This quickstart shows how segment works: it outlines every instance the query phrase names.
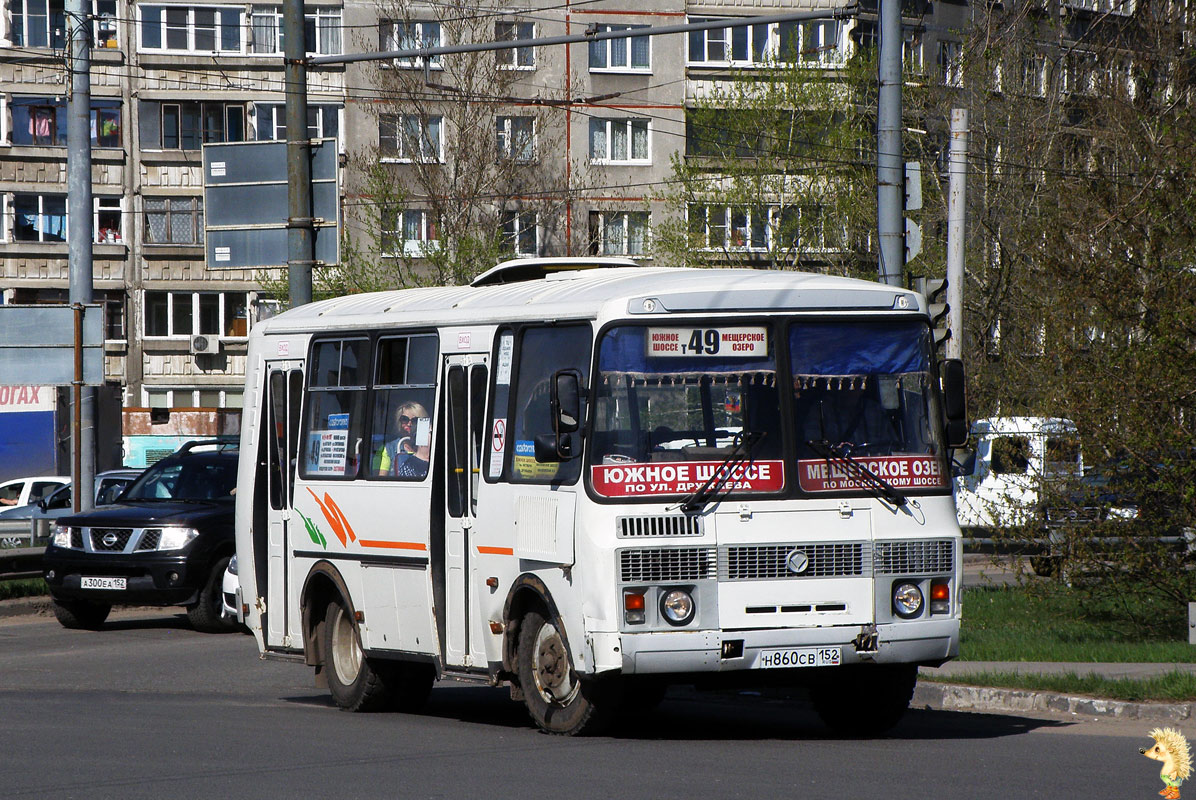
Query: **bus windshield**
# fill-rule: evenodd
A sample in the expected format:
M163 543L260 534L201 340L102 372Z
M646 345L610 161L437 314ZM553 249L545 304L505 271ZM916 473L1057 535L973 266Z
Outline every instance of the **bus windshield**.
M804 492L835 492L860 489L859 472L850 462L867 468L896 489L940 489L946 486L938 407L931 381L931 344L929 327L919 321L892 322L796 322L790 326L788 340L793 392L794 424L797 436L799 484ZM839 457L828 460L828 451Z
M772 329L764 325L728 325L719 327L665 326L628 326L609 329L599 343L598 373L595 378L594 432L590 448L593 486L598 494L611 497L671 495L696 491L721 467L730 471L718 477L728 489L745 492L775 492L784 487L781 421L778 396L778 375Z
M715 327L627 325L608 329L600 340L594 391L593 435L588 448L593 489L601 496L622 498L685 494L700 490L712 476L736 494L779 492L796 472L802 493L875 493L879 484L885 493L945 489L946 482L936 394L932 390L930 329L923 321L882 321L792 322L786 330L788 362L779 364L773 326L732 324ZM796 452L784 450L787 438L796 443ZM790 387L791 398L781 398L783 387Z

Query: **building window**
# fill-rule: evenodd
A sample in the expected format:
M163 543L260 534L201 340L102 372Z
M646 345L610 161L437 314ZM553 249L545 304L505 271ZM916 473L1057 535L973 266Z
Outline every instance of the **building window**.
M385 255L392 256L400 255L418 257L439 248L439 233L437 221L430 211L419 209L409 209L396 213L391 228L383 233L383 250Z
M66 197L61 195L19 194L12 195L13 222L12 241L35 242L65 242L67 233Z
M500 159L528 162L534 161L536 157L535 118L530 116L502 116L496 118L496 153Z
M286 141L286 117L284 104L254 103L254 114L257 141ZM339 137L339 116L340 106L332 105L308 105L308 136L314 139Z
M11 139L13 146L66 146L67 106L65 98L38 96L14 96L9 103L13 125ZM91 141L94 147L121 147L121 106L119 100L93 99L91 103Z
M650 36L634 36L629 39L621 38L594 41L589 44L589 67L591 71L650 71ZM647 25L600 25L596 27L600 32L611 31L645 29Z
M765 250L768 246L769 222L769 210L765 207L729 206L712 206L696 205L689 208L690 233L696 236L702 249L734 250Z
M440 162L442 157L442 116L433 116L381 114L379 124L379 138L380 150L384 158L408 162Z
M204 143L239 142L245 141L246 119L245 105L241 103L218 103L141 101L141 146L146 149L168 149L199 150Z
M248 335L248 295L244 292L183 292L146 290L144 297L144 335L148 337L186 337L195 334L217 335L228 338L242 338Z
M596 255L629 256L641 256L649 254L649 218L649 212L613 211L591 211L590 217L591 254Z
M808 21L780 23L777 27L777 59L789 63L826 64L834 64L842 61L842 52L839 46L840 28L838 21L832 20L808 20Z
M439 47L441 43L441 26L439 22L423 21L382 21L380 25L380 50L384 52L389 51ZM406 58L396 58L393 62L394 66L406 68L422 68L424 64L422 57L415 56ZM439 54L428 57L428 66L437 69L441 67L441 59Z
M923 48L921 32L913 29L903 28L902 54L904 71L916 74L923 74L924 70Z
M502 228L502 241L504 250L517 256L535 256L539 254L538 241L538 227L536 223L536 214L532 212L504 211L501 216Z
M150 244L183 245L199 245L203 243L204 216L202 197L161 198L147 197L144 202L145 220L145 243Z
M689 32L688 61L692 64L706 65L737 64L759 64L767 59L769 43L769 25L752 25L747 27L725 28L717 28ZM691 18L690 22L706 22L712 20L705 18Z
M93 228L94 243L118 243L122 241L122 197L102 197L98 196L93 198L94 207Z
M938 44L938 60L939 78L944 85L959 88L963 87L963 51L961 42L941 41Z
M341 35L341 8L308 7L305 12L305 48L308 55L337 55L342 52ZM285 50L285 36L282 7L270 6L254 6L250 16L251 52L255 54L283 54Z
M496 51L497 62L500 68L511 69L535 69L535 47L519 47ZM495 23L495 41L513 41L535 38L535 23L526 22L500 21Z
M214 53L219 52L241 53L242 8L228 6L143 5L139 7L141 28L140 47L141 51L186 52Z
M105 340L114 341L123 341L127 339L126 318L126 297L123 291L115 290L95 291L95 301L103 303L105 310Z
M66 31L63 0L13 0L11 7L11 32L13 44L20 47L65 49L66 45L65 35Z
M200 389L187 388L143 387L142 392L144 406L148 408L188 409L193 408L243 408L243 389L236 387L212 387Z
M650 159L648 119L591 119L590 124L590 161L597 163L649 163Z

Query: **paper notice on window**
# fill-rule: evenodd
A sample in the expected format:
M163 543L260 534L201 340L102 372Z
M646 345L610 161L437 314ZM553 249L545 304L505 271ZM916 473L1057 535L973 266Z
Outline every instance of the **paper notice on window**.
M310 456L310 462L315 466L311 471L317 474L328 474L345 475L347 465L349 413L328 415L327 426L324 430L312 431L309 446L315 450Z
M429 417L422 417L417 420L415 435L415 445L418 447L424 447L429 445L430 441L430 436L431 422Z
M501 385L510 385L511 377L513 354L513 334L504 334L500 339L498 357L498 361L496 369L496 384Z

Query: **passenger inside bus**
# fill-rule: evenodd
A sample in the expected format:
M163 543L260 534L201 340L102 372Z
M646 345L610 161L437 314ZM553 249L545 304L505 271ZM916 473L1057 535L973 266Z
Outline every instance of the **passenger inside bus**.
M416 402L409 401L400 404L394 411L391 424L386 431L387 442L374 456L374 467L376 475L419 479L427 475L430 452L430 416L424 406Z

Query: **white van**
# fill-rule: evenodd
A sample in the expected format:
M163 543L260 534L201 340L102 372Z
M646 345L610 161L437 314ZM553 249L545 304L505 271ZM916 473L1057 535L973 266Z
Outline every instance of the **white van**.
M993 530L1038 524L1046 525L1041 504L1044 480L1080 478L1083 474L1084 466L1078 431L1073 421L1062 418L1025 416L988 418L975 422L970 431L975 450L962 464L953 480L958 522L965 535L980 543L991 543Z

